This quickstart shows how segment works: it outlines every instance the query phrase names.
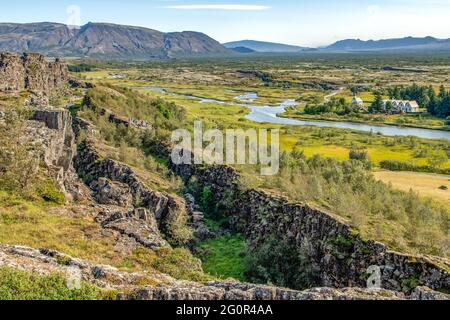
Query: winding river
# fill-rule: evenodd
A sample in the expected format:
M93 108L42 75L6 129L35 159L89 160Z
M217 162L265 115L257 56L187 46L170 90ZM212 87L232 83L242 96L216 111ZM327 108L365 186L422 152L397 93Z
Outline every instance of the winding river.
M310 120L306 121L280 117L278 116L284 113L288 107L297 105L296 100L286 100L276 107L270 106L260 106L252 104L258 99L258 94L254 92L247 92L235 98L237 105L246 107L252 111L247 115L245 119L261 123L268 123L284 125L303 126L329 127L354 130L374 133L389 136L413 136L430 139L435 139L450 140L450 131L425 129L417 128L402 127L390 125L373 125L339 121L318 121ZM231 104L226 102L218 100L201 98L188 95L182 95L203 103ZM152 91L156 91L153 86Z

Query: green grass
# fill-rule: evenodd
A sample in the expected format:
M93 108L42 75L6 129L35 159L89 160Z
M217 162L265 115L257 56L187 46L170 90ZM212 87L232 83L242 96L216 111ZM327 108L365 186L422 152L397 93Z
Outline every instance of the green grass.
M62 274L57 274L45 276L18 270L6 267L0 267L0 300L110 300L115 299L116 293L114 290L105 290L85 282L81 282L81 288L77 289L69 289L65 278Z
M217 277L224 279L231 278L242 281L246 280L244 275L245 269L245 257L243 254L246 248L245 241L242 235L229 235L206 241L201 244L198 248L199 256L203 263L203 268L205 272Z

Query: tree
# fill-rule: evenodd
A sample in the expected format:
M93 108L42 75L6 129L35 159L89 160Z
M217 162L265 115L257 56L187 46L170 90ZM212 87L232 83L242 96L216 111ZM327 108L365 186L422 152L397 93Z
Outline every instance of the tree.
M383 112L384 108L383 107L383 99L381 93L376 93L375 98L369 109L369 112L372 113L378 113Z
M433 88L431 85L428 89L428 99L427 112L433 115L435 115L439 105L439 101L434 89Z

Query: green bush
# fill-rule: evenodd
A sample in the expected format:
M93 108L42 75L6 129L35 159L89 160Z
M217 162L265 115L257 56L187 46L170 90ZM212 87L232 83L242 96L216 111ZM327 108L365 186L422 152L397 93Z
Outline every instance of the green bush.
M40 183L36 191L37 191L37 195L41 198L46 202L57 205L63 205L65 202L65 197L64 195L53 180L48 179Z
M152 262L152 267L157 270L163 273L168 274L177 279L201 282L212 280L203 271L201 261L193 256L189 250L181 248L175 249L162 249L157 251L158 259Z
M319 268L311 259L299 252L297 245L282 239L278 236L273 237L265 240L263 244L252 250L247 253L245 276L252 282L264 284L272 284L283 287L287 287L299 290L310 288L319 284L318 277Z

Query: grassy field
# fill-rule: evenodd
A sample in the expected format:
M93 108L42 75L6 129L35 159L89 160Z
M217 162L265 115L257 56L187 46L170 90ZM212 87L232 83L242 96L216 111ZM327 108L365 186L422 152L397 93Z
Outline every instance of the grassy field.
M450 191L440 187L447 186L450 190L450 176L431 174L407 172L376 171L374 174L376 178L386 183L390 183L394 188L405 191L413 190L419 193L421 196L433 198L437 201L441 202L450 208Z

